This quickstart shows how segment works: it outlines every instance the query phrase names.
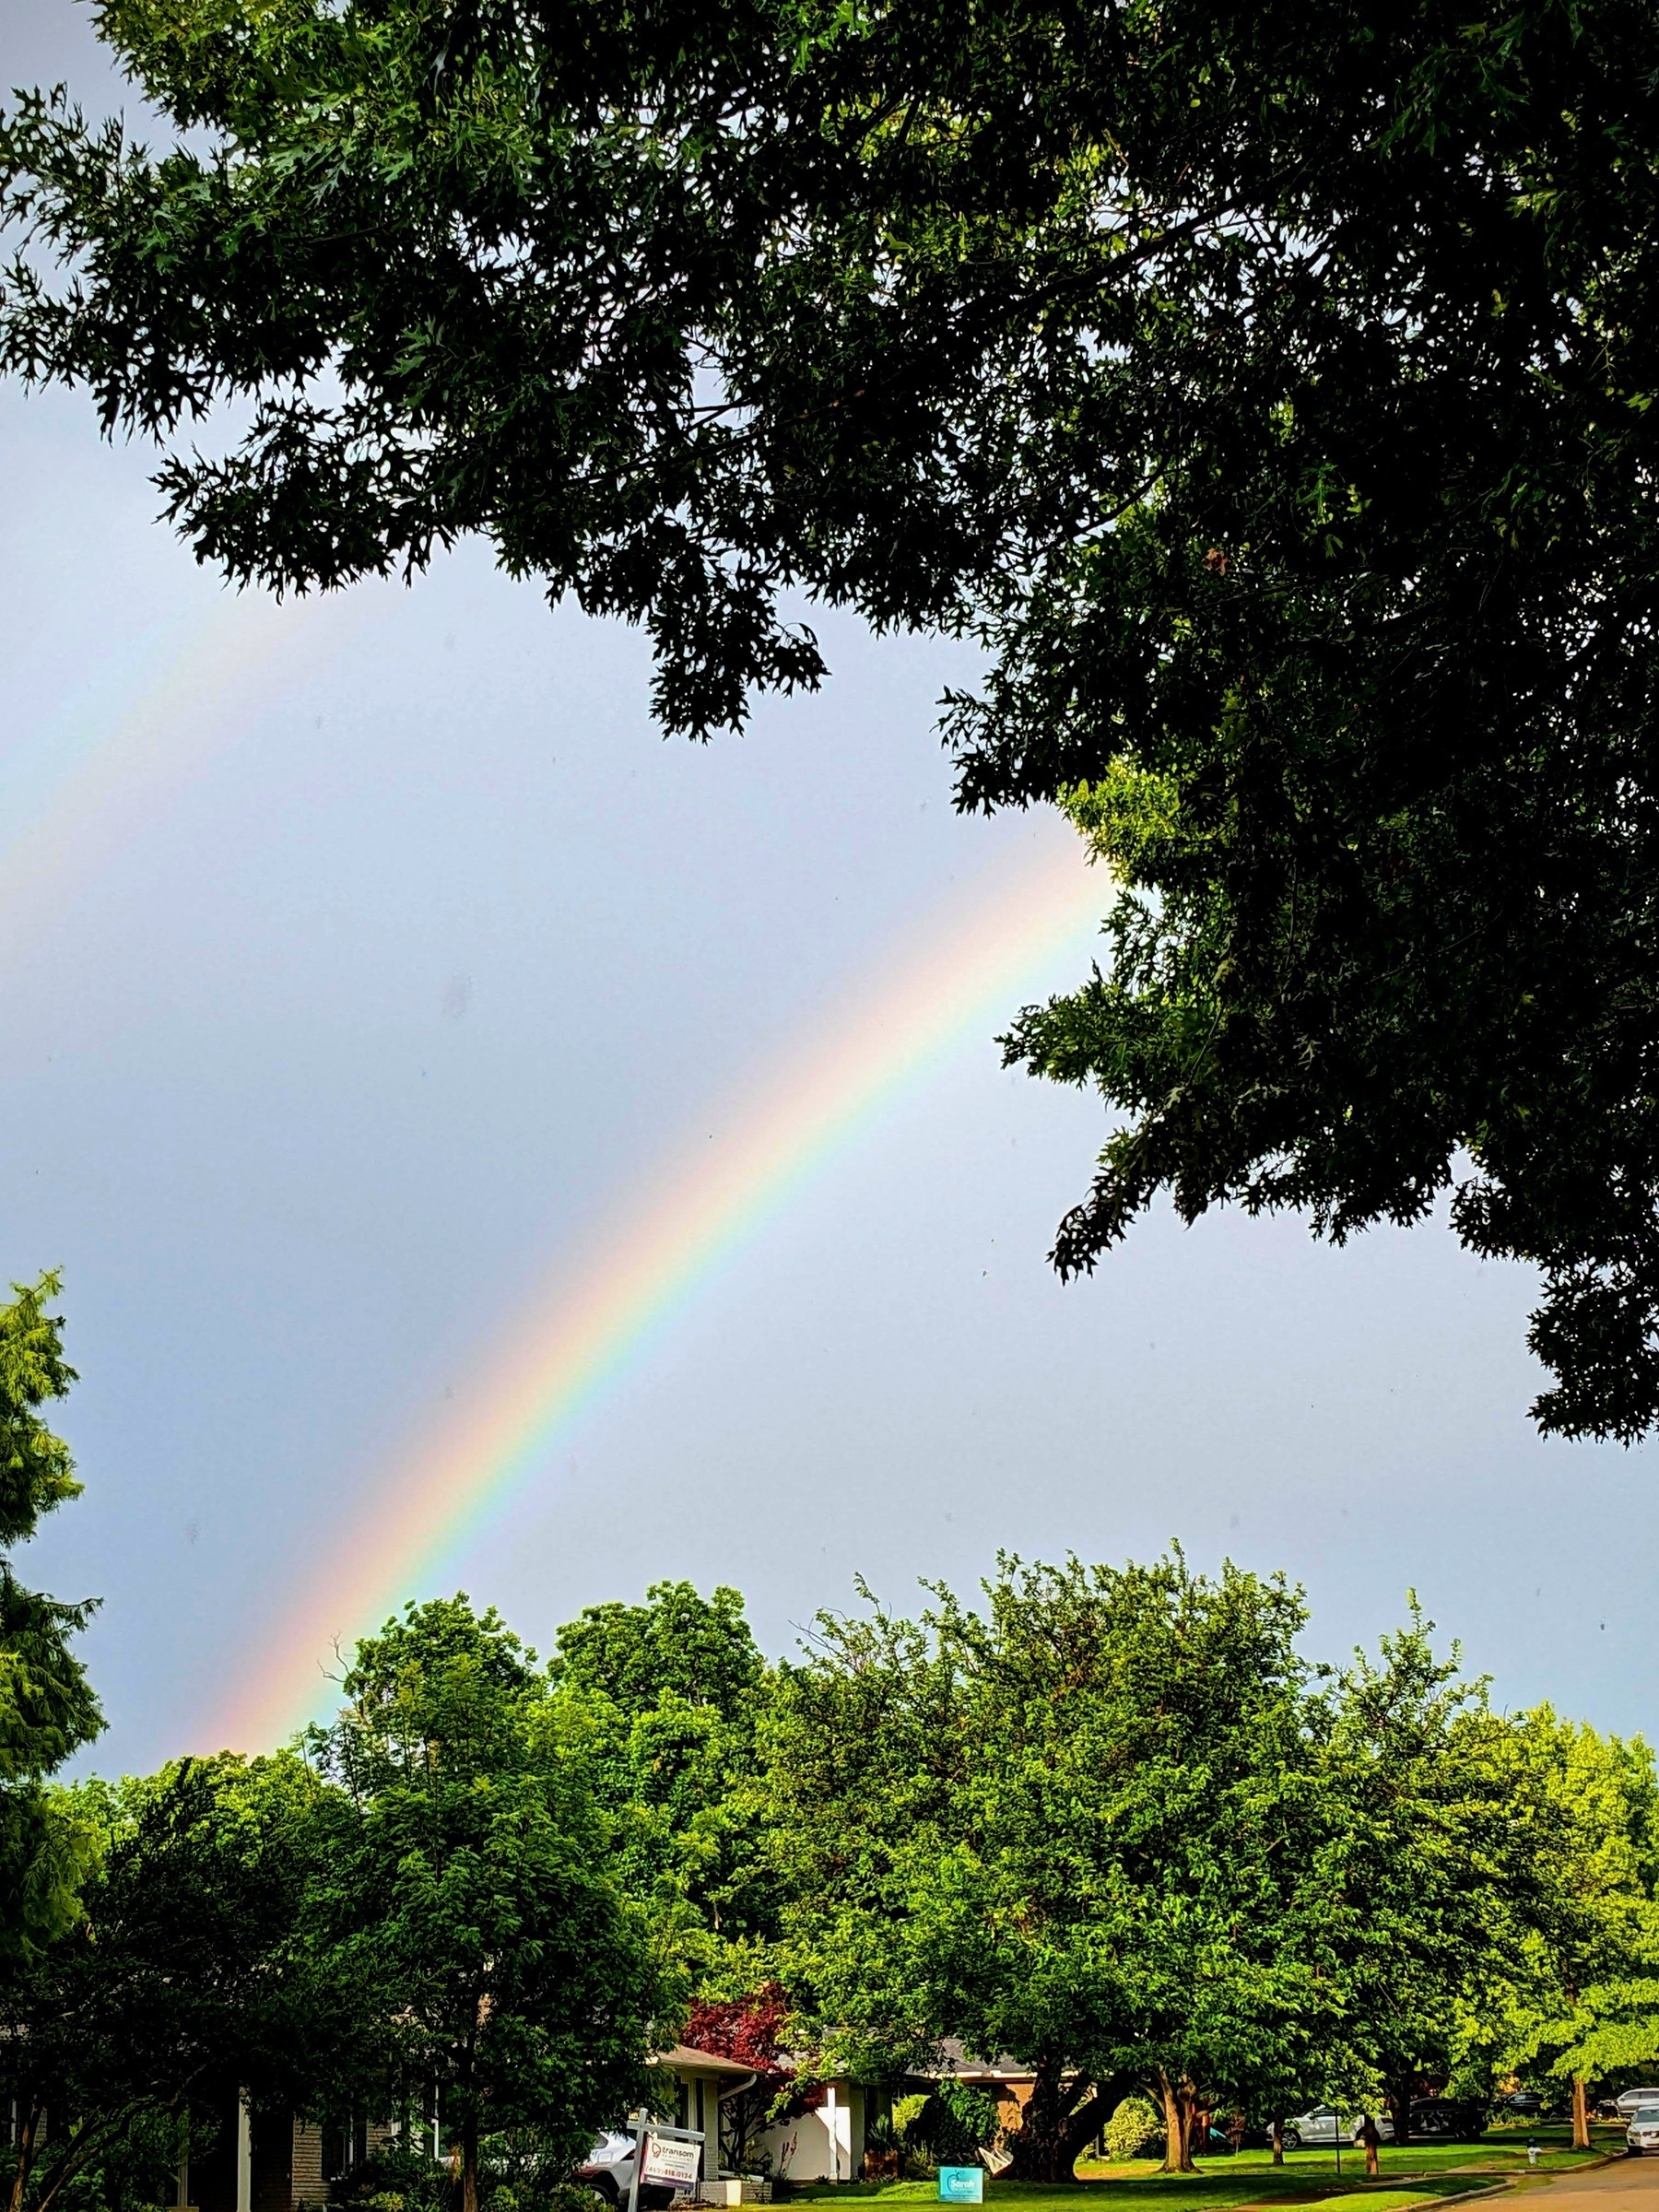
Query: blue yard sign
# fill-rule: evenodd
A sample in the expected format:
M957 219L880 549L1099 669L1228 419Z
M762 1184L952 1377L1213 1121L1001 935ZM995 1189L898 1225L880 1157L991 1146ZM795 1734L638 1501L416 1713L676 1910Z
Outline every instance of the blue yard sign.
M980 2167L957 2167L946 2166L940 2168L938 2177L938 2194L940 2201L980 2205L983 2200L983 2170Z

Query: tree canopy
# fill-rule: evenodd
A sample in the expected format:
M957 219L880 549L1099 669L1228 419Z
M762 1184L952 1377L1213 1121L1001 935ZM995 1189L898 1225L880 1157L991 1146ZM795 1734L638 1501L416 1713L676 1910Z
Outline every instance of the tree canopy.
M689 1705L711 1708L728 1721L742 1715L761 1686L765 1667L746 1619L740 1592L719 1585L706 1601L690 1583L677 1582L652 1584L641 1606L615 1602L585 1607L579 1618L560 1629L548 1671L550 1681L579 1692L596 1692L630 1715L657 1707L670 1695Z
M337 1724L314 1742L324 1773L341 1785L307 1921L339 1975L357 1992L362 2030L355 2057L360 2086L391 2082L418 2105L435 2083L441 2114L458 2147L460 2212L478 2212L482 2142L528 2136L549 2175L562 2176L588 2148L597 2129L651 2096L645 2059L677 2013L678 1991L651 1943L649 1924L608 1876L605 1824L538 1724L547 1680L493 1611L478 1615L460 1597L414 1606L357 1648Z
M1526 1936L1511 2009L1494 2008L1507 2033L1504 2056L1544 2077L1566 2078L1571 2084L1575 2142L1588 2147L1587 2083L1659 2059L1659 1791L1651 1748L1639 1739L1628 1742L1564 1719L1546 1704L1519 1716L1498 1745L1505 1785L1521 1823L1526 1881Z
M935 1584L915 1618L876 1604L820 1618L797 1663L761 1662L735 1594L661 1584L642 1605L589 1607L547 1669L496 1616L461 1597L411 1606L357 1648L335 1724L274 1759L185 1759L147 1779L57 1792L89 1853L76 1917L0 1975L0 2093L15 2101L11 2212L139 2212L245 2091L255 2112L400 2122L339 2201L437 2212L571 2212L563 2186L599 2128L664 2094L652 2054L682 2039L753 2071L719 2113L724 2157L748 2171L843 2078L864 2085L872 2145L924 2169L997 2143L1020 2178L1063 2180L1122 2098L1155 2103L1171 2167L1205 2156L1205 2117L1262 2124L1326 2099L1393 2119L1403 2142L1425 2087L1487 2100L1518 2077L1587 2129L1588 2094L1643 2082L1659 2050L1659 1806L1650 1750L1540 1709L1502 1715L1418 1617L1340 1668L1306 1656L1307 1601L1281 1577L1197 1573L1178 1552L1147 1565L1004 1560L971 1603ZM1018 2061L1030 2093L1000 2106L953 2072L953 2054ZM692 1695L712 1681L738 1682L728 1716Z
M42 1407L65 1396L76 1376L64 1358L61 1318L47 1310L61 1283L49 1274L31 1287L16 1286L14 1301L0 1306L0 1970L28 1963L76 1916L79 1880L90 1863L93 1838L68 1801L49 1792L44 1779L102 1730L103 1717L72 1641L96 1609L92 1603L65 1603L26 1588L17 1581L10 1553L34 1535L42 1517L81 1492L68 1448L48 1425Z
M1544 1893L1513 1799L1510 1733L1418 1620L1340 1673L1311 1665L1297 1648L1308 1617L1300 1592L1230 1567L1212 1582L1177 1554L1147 1567L1032 1566L1005 1559L975 1610L940 1586L919 1621L887 1612L822 1617L806 1665L783 1671L767 1738L776 1842L789 1877L783 1958L843 2062L877 2075L905 2072L940 2037L1028 2065L1034 2084L1009 2147L1018 2175L1063 2180L1125 2091L1143 2090L1163 2108L1167 2163L1187 2169L1199 2112L1235 2109L1262 2122L1331 2095L1373 2112L1386 2100L1404 2142L1420 2079L1449 2080L1470 2057L1469 2021L1506 2012Z
M7 2197L13 2212L44 2212L92 2186L93 2201L119 2194L124 2168L137 2166L137 2203L155 2202L175 2171L193 2102L249 2084L263 2093L304 2097L322 2072L335 2013L306 1952L303 1905L314 1871L320 1786L292 1754L251 1762L226 1753L211 1760L187 1759L114 1787L92 1781L65 1793L62 1808L93 1847L75 1922L0 1983L0 2088L13 2112Z
M581 1759L587 1787L610 1818L614 1865L628 1893L651 1901L660 1927L706 1983L735 2000L765 1977L763 1943L776 1933L777 1881L767 1859L764 1812L757 1790L756 1727L771 1691L768 1673L746 1619L739 1592L718 1586L707 1600L686 1582L653 1584L642 1605L592 1606L559 1630L549 1667L550 1713L569 1757Z
M1160 1191L1190 1219L1217 1203L1301 1207L1325 1235L1421 1218L1447 1189L1461 1238L1542 1270L1531 1342L1557 1378L1535 1408L1547 1430L1633 1439L1659 1416L1659 1147L1653 646L1659 24L1637 0L1525 0L1488 22L1435 0L1005 0L971 9L931 0L739 0L653 10L533 0L100 0L99 28L175 140L156 156L50 91L23 96L0 125L0 215L20 241L0 295L0 368L88 388L105 424L159 440L167 511L206 560L285 589L419 565L464 533L488 535L509 571L651 627L665 723L698 734L742 720L752 687L817 684L824 665L790 594L977 641L986 676L945 710L964 806L1061 803L1118 879L1101 972L1013 1027L1009 1055L1046 1077L1097 1086L1121 1122L1055 1247L1063 1269L1091 1268ZM222 407L235 429L199 451L193 426Z
M1310 1852L1287 1846L1286 1832L1306 1830L1299 1598L1286 1587L1230 1571L1212 1585L1176 1559L1147 1569L1047 1569L1005 1560L981 1617L941 1588L920 1622L888 1614L822 1618L808 1664L785 1675L769 1742L779 1842L789 1868L795 1972L855 2066L900 2073L946 2035L982 2053L1009 2053L1035 2074L1013 2151L1019 2175L1062 2180L1127 2088L1145 2087L1164 2105L1171 2164L1184 2169L1195 2105L1279 2068L1281 2035L1315 2030L1327 2006L1297 1939L1296 1888Z

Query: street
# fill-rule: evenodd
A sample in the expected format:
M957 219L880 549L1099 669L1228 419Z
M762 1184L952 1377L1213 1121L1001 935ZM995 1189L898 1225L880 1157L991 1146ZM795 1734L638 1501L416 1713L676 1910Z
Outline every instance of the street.
M1659 2212L1659 2156L1630 2156L1583 2175L1569 2175L1547 2184L1550 2212Z

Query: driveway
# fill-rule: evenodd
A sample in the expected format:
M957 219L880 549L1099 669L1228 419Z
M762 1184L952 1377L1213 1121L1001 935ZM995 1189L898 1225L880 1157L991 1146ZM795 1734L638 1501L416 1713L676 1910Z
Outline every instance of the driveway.
M1540 2212L1546 2201L1549 2212L1659 2212L1659 2156L1631 2156L1619 2159L1587 2174L1564 2176L1538 2186L1535 2183L1525 2189L1529 2198L1536 2189Z

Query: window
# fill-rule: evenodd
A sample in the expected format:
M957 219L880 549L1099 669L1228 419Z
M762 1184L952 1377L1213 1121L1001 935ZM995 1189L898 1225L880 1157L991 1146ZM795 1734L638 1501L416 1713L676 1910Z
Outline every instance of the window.
M322 2177L325 2183L339 2180L367 2160L367 2114L360 2112L340 2122L325 2123L322 2131Z

